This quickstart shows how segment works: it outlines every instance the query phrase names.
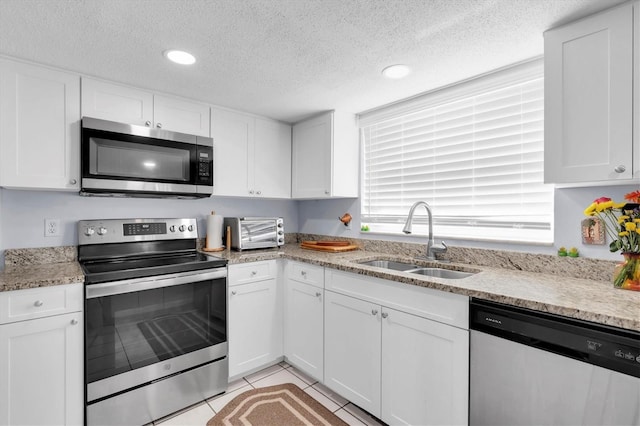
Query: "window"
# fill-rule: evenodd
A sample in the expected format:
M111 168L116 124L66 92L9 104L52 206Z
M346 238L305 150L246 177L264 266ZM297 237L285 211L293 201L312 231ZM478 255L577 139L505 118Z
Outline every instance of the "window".
M368 225L371 232L400 233L411 205L421 199L431 206L435 236L453 238L548 243L553 241L553 186L543 184L544 101L542 60L535 60L489 74L359 115L363 145L363 169L361 207L362 225ZM414 233L426 234L426 212L417 210L414 219Z

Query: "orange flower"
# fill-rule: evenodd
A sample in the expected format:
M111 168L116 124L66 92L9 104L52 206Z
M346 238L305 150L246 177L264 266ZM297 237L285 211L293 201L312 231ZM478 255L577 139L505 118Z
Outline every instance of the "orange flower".
M628 193L623 197L630 202L635 203L640 203L640 190L639 190Z

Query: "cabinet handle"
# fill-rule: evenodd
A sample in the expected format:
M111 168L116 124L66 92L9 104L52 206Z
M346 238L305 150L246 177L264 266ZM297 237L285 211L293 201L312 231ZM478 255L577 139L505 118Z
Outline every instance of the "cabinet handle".
M381 314L382 318L386 318L385 319L388 317L388 313L384 312Z
M372 314L372 315L376 316L378 314L378 310L374 309L373 308L371 312Z
M626 167L623 165L619 165L613 169L617 173L624 173L626 171Z
M38 301L35 301L34 305L35 307L39 307L43 306L44 302L40 300L36 300Z
M325 195L329 195L330 193L330 191L329 190L325 190L324 193Z
M145 126L150 127L151 127L151 123L152 125L151 121L147 120L145 123Z
M238 293L236 291L232 291L231 294L231 295L235 295Z
M301 274L305 279L307 275L307 272L305 271L301 271Z
M253 277L257 275L257 271L251 271L250 275Z
M75 319L72 319L70 323L72 324L70 325L76 325L78 324L78 320L74 318Z
M70 182L71 185L76 185L77 181L76 179L71 179Z
M261 191L259 189L256 193L257 195L261 195Z
M162 127L162 123L157 123L156 126L157 128L161 129Z
M320 297L321 296L321 292L316 292L315 295L316 297Z

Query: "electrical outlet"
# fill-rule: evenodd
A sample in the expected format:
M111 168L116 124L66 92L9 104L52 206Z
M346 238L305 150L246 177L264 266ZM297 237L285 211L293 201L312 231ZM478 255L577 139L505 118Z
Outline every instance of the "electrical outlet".
M45 237L56 237L60 235L60 220L58 219L45 219L45 223L44 232Z

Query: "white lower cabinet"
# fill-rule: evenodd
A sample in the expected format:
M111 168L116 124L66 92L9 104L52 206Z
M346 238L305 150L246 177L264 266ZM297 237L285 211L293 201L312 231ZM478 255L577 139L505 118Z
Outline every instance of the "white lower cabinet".
M381 418L389 424L424 425L459 425L466 424L468 420L468 361L469 335L467 331L399 311L382 307L382 395Z
M468 365L469 334L465 324L468 324L468 298L461 296L375 278L326 269L325 275L325 384L345 398L389 424L425 425L432 424L468 424ZM457 326L426 318L436 317Z
M229 357L229 377L233 379L247 374L273 362L282 357L283 353L282 322L282 297L277 278L277 264L275 260L229 266L228 327Z
M324 308L324 268L297 262L287 261L285 268L284 355L289 363L310 376L320 381L324 381Z
M0 318L0 406L0 425L81 425L84 421L83 319L82 314L83 292L81 283L40 289L22 290L0 293L0 310L10 314Z
M380 411L381 389L380 377L381 373L381 357L380 306L375 304L325 290L325 331L326 335L325 348L325 384L342 396L377 417L381 417Z

